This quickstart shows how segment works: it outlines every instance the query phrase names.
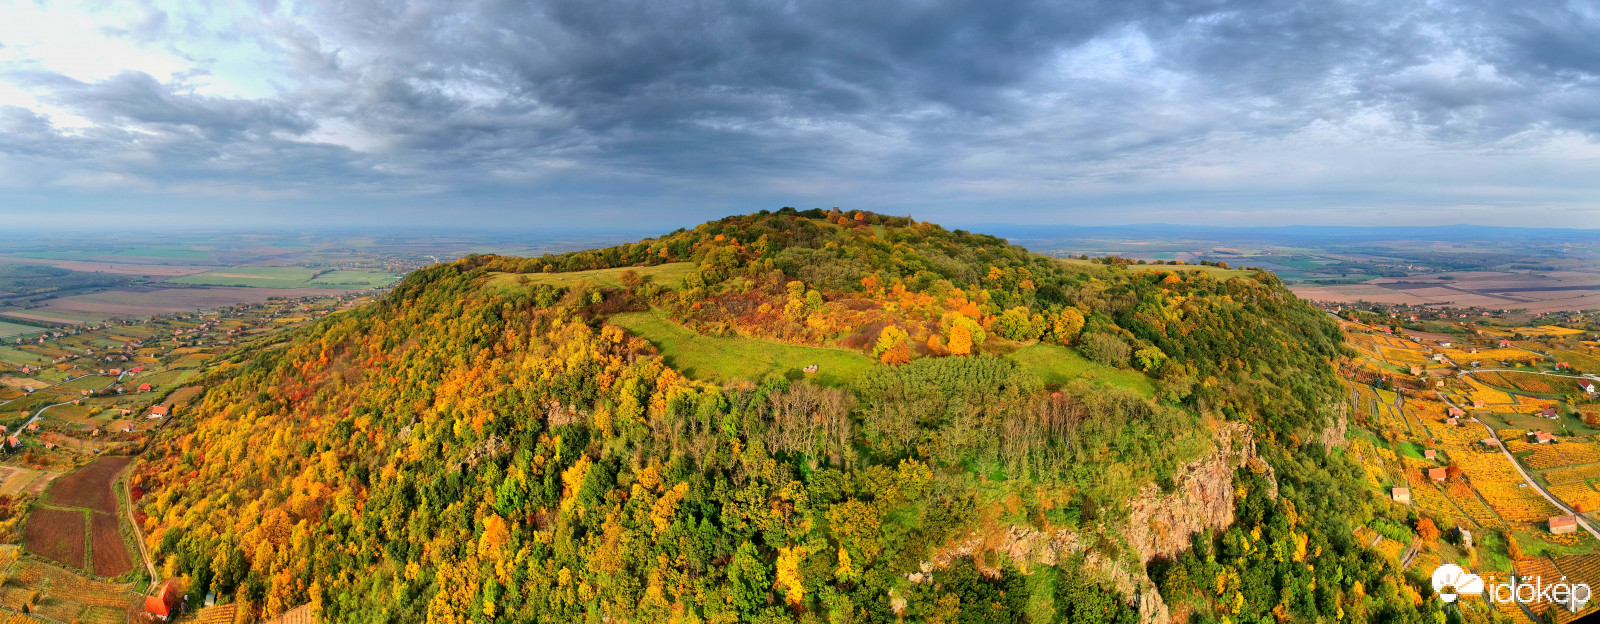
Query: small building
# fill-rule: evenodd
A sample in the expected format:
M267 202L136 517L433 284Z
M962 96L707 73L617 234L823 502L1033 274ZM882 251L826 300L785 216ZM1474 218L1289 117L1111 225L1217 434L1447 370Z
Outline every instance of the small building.
M1486 403L1482 400L1472 400L1472 407L1475 408L1481 409L1486 407Z
M1424 370L1422 366L1412 365L1410 368L1410 374L1413 376L1420 376L1424 374Z
M1548 406L1537 413L1538 416L1548 419L1556 419L1560 416L1558 410L1553 406Z
M5 440L6 448L11 449L15 449L21 447L22 443L18 437L13 435L14 436L7 436Z
M147 383L143 383L138 387L137 391L141 393L148 392L152 390L151 384Z
M1556 441L1556 437L1548 432L1540 431L1531 431L1526 433L1527 442L1538 444L1547 444Z
M1506 339L1501 339L1499 342L1499 348L1511 348L1512 344L1510 340Z
M806 373L815 373L819 370L819 366L816 364L812 364L804 367L803 371Z
M1596 394L1596 387L1593 382L1586 380L1581 380L1578 385L1581 390L1590 395Z
M1490 437L1491 438L1485 438L1480 440L1478 443L1486 447L1492 448L1496 448L1500 446L1500 443L1498 439Z
M1441 341L1439 343L1442 348L1450 348L1452 347L1452 343L1448 341Z
M1468 529L1457 526L1462 546L1469 549L1473 547L1472 535Z
M1428 470L1428 475L1431 480L1435 482L1444 482L1447 478L1447 471L1443 468L1432 468Z
M1577 521L1575 516L1571 515L1550 517L1548 521L1549 531L1553 534L1561 534L1572 533L1577 530Z
M1566 362L1559 362L1555 364L1555 370L1570 370L1570 365Z
M1447 411L1447 416L1451 418L1457 418L1462 417L1466 415L1465 411L1459 408L1455 407L1449 407Z
M1399 487L1391 488L1391 493L1392 499L1396 502L1404 504L1411 504L1411 492L1409 488Z
M164 417L169 415L170 409L168 405L156 405L151 407L151 417Z
M1452 417L1445 419L1445 425L1452 426L1459 426L1459 419Z
M1428 449L1423 451L1423 455L1425 459L1432 460L1437 459L1437 451L1432 449Z
M159 621L165 621L180 612L184 598L176 579L169 578L161 584L155 593L145 597L145 612L153 618Z

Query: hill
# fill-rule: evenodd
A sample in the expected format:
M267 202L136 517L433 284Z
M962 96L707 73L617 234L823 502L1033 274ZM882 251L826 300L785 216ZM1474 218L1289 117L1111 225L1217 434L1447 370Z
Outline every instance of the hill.
M1355 545L1350 530L1370 519L1372 495L1356 481L1361 469L1336 447L1340 386L1331 363L1344 352L1337 327L1264 272L1239 275L1105 262L1061 262L987 236L872 213L786 210L733 217L629 245L536 258L476 256L414 272L382 300L327 319L216 377L185 421L168 429L134 477L154 556L199 595L210 589L267 618L307 602L329 622L587 621L1165 621L1171 617L1238 622L1270 611L1290 620L1434 621L1438 600L1417 604L1394 566Z

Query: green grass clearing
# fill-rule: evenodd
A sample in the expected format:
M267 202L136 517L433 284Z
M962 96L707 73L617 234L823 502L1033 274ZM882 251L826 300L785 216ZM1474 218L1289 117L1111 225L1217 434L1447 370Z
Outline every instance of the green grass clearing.
M0 321L0 337L7 337L44 331L48 331L48 328Z
M842 386L877 364L862 354L841 349L795 346L752 338L704 336L672 321L658 310L613 315L607 321L649 341L660 349L668 364L694 379L725 381L738 379L759 380L775 374L794 377L805 376L822 385ZM819 372L807 376L800 370L810 364L818 364Z
M401 277L391 273L376 271L344 270L337 270L318 276L305 284L316 287L357 288L370 288L391 285Z
M1018 349L1006 355L1047 384L1061 385L1079 377L1135 391L1146 397L1154 397L1155 390L1149 379L1140 373L1113 368L1087 359L1074 350L1063 346L1038 343Z
M514 288L522 285L533 286L542 284L554 286L573 286L585 280L589 280L601 286L612 287L621 287L620 276L623 272L631 270L638 272L644 279L664 287L675 287L679 280L691 274L697 268L694 263L680 262L644 267L630 267L558 273L494 273L487 284L492 287L503 288Z
M294 288L306 286L317 270L300 267L247 266L245 267L232 267L209 272L172 278L169 283L201 285L270 288Z

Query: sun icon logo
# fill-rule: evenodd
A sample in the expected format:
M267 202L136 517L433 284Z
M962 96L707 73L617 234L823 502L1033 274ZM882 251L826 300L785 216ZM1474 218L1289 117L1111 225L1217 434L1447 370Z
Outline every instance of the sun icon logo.
M1431 578L1433 588L1443 602L1450 603L1454 602L1460 594L1475 595L1482 594L1484 590L1484 583L1479 575L1467 573L1460 567L1454 564L1444 564L1435 570Z

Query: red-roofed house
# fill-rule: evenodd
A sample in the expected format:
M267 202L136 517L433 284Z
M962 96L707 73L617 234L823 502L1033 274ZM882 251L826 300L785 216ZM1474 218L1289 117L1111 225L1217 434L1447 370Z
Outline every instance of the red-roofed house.
M156 405L151 407L151 416L164 417L169 415L169 406L165 405Z
M1556 419L1560 416L1558 410L1553 406L1548 406L1537 413L1541 417L1549 419Z
M1432 468L1428 470L1428 475L1430 479L1436 482L1444 482L1447 477L1447 471L1443 468Z
M1557 370L1570 369L1570 365L1566 362L1558 362L1555 366L1556 371Z
M1486 403L1481 400L1472 400L1472 407L1477 408L1486 408Z
M1569 515L1548 518L1549 529L1552 534L1562 534L1575 532L1577 529L1577 522L1575 516Z
M165 621L178 612L182 606L183 596L178 587L177 579L168 579L160 587L156 594L145 597L145 612L161 621Z
M1526 432L1527 441L1531 443L1542 444L1550 443L1556 440L1555 436L1547 432L1539 431Z
M1459 408L1454 407L1450 407L1447 411L1448 417L1455 418L1465 416L1465 411Z
M142 383L138 388L138 392L149 392L152 390L152 386L148 383Z
M1581 380L1579 384L1580 389L1589 394L1596 394L1596 387L1593 382L1586 380Z
M1436 459L1437 455L1436 450L1428 449L1423 452L1425 459L1431 460Z
M1508 348L1512 347L1511 341L1507 339L1503 339L1499 341L1499 348Z

